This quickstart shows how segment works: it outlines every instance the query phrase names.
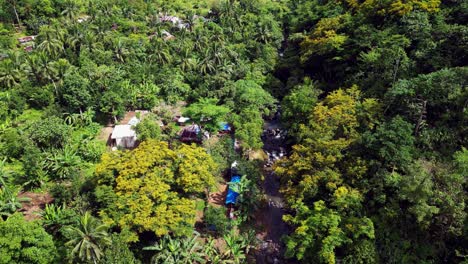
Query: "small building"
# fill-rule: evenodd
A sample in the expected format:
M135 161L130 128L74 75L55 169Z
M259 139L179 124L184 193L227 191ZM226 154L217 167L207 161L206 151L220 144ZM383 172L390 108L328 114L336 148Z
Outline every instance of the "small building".
M124 120L126 124L122 125L116 125L113 130L111 136L111 145L115 147L132 148L136 147L137 140L137 136L136 131L132 128L141 121L136 116L132 116L135 112L129 112Z
M132 148L134 148L136 145L137 138L135 129L133 131L132 125L128 124L126 125L116 125L113 130L112 135L111 133L112 145L113 145L117 147Z
M181 19L175 16L171 16L166 14L167 15L163 15L159 17L160 21L163 22L171 22L172 24L176 24L181 23Z
M202 137L201 130L199 126L195 124L194 124L184 128L181 133L179 138L180 140L181 141L185 143L190 143L194 142L198 143L202 142Z
M185 125L186 122L190 120L190 118L181 116L175 116L173 119L173 121L177 123L180 127L181 126Z
M172 23L172 24L180 29L185 29L189 26L186 22L185 24L184 21L178 17L174 16L172 16L165 14L167 15L161 15L159 18L160 21L163 22L168 22Z
M22 44L24 44L30 42L34 40L36 36L24 36L26 37L22 37L18 38L18 41Z

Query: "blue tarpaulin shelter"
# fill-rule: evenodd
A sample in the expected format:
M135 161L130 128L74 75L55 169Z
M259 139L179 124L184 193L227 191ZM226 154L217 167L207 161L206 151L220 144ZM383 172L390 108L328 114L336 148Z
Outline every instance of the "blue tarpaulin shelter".
M226 122L219 122L219 129L222 131L231 131L231 126Z
M235 204L238 196L239 196L239 194L237 188L236 188L231 185L230 184L226 198L226 205L233 204ZM235 175L231 177L231 179L230 183L239 183L241 179L241 176L239 175Z

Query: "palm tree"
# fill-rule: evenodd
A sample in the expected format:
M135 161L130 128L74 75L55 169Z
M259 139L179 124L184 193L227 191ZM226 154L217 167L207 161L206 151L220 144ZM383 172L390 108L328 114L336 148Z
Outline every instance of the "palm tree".
M19 1L13 0L8 0L7 2L11 4L13 8L17 21L19 28L21 29L22 26L21 23L17 10L17 2Z
M191 50L189 49L183 49L182 53L181 51L180 65L180 69L185 72L186 71L190 71L194 68L195 64L193 59L191 57Z
M62 29L58 31L50 26L44 25L46 26L42 26L39 34L38 37L39 40L42 40L38 46L37 45L37 50L45 52L49 55L53 56L54 57L58 56L58 54L64 50L63 43L61 40L63 37L61 36L63 32Z
M119 39L113 42L114 50L114 55L116 59L120 62L125 62L125 58L129 55L130 52L129 51L126 47L124 43L121 39Z
M103 246L112 244L108 231L108 226L101 223L88 212L86 212L80 219L78 226L71 226L65 227L65 231L69 234L71 238L65 245L73 247L72 254L73 256L78 258L83 261L91 261L96 264L103 254Z
M197 20L195 12L191 11L187 14L186 23L188 24L188 28L191 32L192 31L197 22Z
M160 21L159 17L157 15L151 14L147 16L146 15L146 20L148 24L148 25L150 28L154 28Z
M53 63L53 67L55 70L56 75L56 79L58 83L61 83L63 79L68 71L71 65L70 64L68 61L68 60L62 58L56 61L52 62Z
M9 51L8 53L7 51L8 59L10 59L12 62L14 67L19 70L23 70L25 65L24 62L24 54L18 51Z
M96 36L95 32L88 31L87 30L83 36L83 40L84 46L86 46L90 52L94 51L94 50L102 48L102 43L98 41Z
M205 51L204 55L198 66L201 73L205 75L209 73L210 73L214 72L216 68L215 65L214 61L212 60L210 55L209 50L205 50Z
M208 45L208 38L202 34L196 34L194 43L194 47L196 51L200 52L206 49Z
M265 23L261 23L257 28L257 33L255 37L255 40L258 42L265 43L263 44L268 44L272 36L272 34L270 28Z
M36 81L43 84L48 82L52 83L55 89L56 95L58 95L58 90L57 83L60 84L64 77L70 67L70 63L65 59L60 59L56 61L51 61L49 56L43 52L39 52L28 57L28 64L25 70L31 75L35 77Z
M54 85L56 95L58 96L58 88L55 81L59 75L56 62L50 61L50 57L43 52L37 54L37 57L32 55L30 61L30 66L31 70L36 77L39 77L39 80L43 81L48 80Z
M107 22L103 17L99 16L96 20L95 27L93 27L96 36L99 41L105 40L104 39L108 33L109 29L109 26Z
M210 56L215 64L215 66L222 65L224 60L224 53L225 53L223 48L215 42L211 47L209 50L209 58Z
M74 50L76 55L78 56L82 45L84 36L79 24L71 24L69 27L69 33L65 40L64 45L65 43L66 48L70 48Z
M19 69L15 67L15 65L12 60L8 58L8 59L3 60L1 64L0 65L0 82L4 87L9 88L18 85L21 79L22 73Z
M236 14L236 9L234 4L233 1L223 1L220 6L218 16L222 19L229 19L234 17L238 14Z
M74 21L77 17L79 14L80 9L76 2L76 1L69 0L65 2L65 8L62 12L61 15L65 17L70 21Z
M220 71L229 75L230 75L234 74L235 64L227 60L225 61L224 61L222 65L219 66Z
M161 39L157 38L153 38L150 44L151 45L149 50L151 54L149 56L149 60L153 62L156 62L163 65L170 63L172 60L171 56L168 51L168 46Z
M135 16L135 10L132 6L126 5L122 7L122 13L124 17L133 21L133 17Z
M27 57L28 64L26 70L26 71L29 75L34 77L38 83L43 83L43 76L42 74L43 70L41 67L40 59L39 58L41 53L34 53L36 54L31 54L31 55Z

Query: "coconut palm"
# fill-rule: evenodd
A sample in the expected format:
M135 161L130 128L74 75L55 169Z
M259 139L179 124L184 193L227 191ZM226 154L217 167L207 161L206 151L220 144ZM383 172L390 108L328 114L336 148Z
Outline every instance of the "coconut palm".
M261 23L257 29L257 33L255 37L255 40L262 43L268 44L270 39L272 38L272 34L270 28L265 23Z
M43 78L44 78L43 74L43 70L41 65L40 58L41 53L34 53L27 57L28 66L27 64L26 72L32 77L34 77L37 83L43 83Z
M199 63L198 68L199 66L200 73L205 74L211 73L215 71L216 68L215 65L214 61L211 59L210 55L210 51L207 49L204 54L203 58L202 59Z
M72 254L73 256L78 258L83 261L91 261L96 264L99 261L103 254L103 246L112 244L108 231L108 226L101 223L88 212L87 212L81 217L77 226L71 226L65 227L65 230L71 238L65 245L73 247Z
M78 16L79 15L80 9L76 1L70 0L69 0L65 2L65 9L60 13L70 21L74 21Z
M149 14L151 15L146 16L146 20L148 24L148 25L150 28L154 28L156 25L160 23L160 21L159 16L158 16L154 14Z
M103 46L101 42L97 40L97 38L95 32L90 31L86 31L83 35L83 42L84 46L86 46L90 52L94 51L94 50L102 48Z
M168 51L168 47L161 39L157 38L153 38L150 44L151 44L150 50L151 54L149 55L149 59L151 62L155 62L164 65L169 63L172 61L172 57Z
M53 68L55 69L56 77L57 82L61 83L66 74L70 67L71 66L68 60L64 59L58 59L58 60L53 62Z
M113 47L114 57L115 57L117 61L122 62L122 63L125 62L125 58L130 54L130 52L123 41L120 39L117 40L113 42Z
M194 47L196 51L201 52L207 49L209 41L207 37L202 34L196 34L194 43Z
M53 85L55 89L56 95L58 95L58 88L56 83L56 79L58 76L58 72L55 61L51 61L49 56L47 56L44 52L38 54L38 56L37 61L34 62L38 64L34 66L34 67L39 66L36 69L41 77L39 78L42 80L46 80L50 81ZM32 65L30 62L30 66L33 67Z
M76 55L80 55L79 54L80 49L83 44L83 39L84 37L83 30L81 29L79 24L73 24L69 26L69 33L67 37L66 36L65 41L64 43L67 48L71 48L75 51Z
M41 27L40 32L38 36L40 43L36 48L40 51L46 52L49 56L55 57L59 54L64 50L62 39L63 30L58 30L57 32L56 28L51 27L51 26L46 25Z
M19 69L15 67L15 65L11 59L4 59L0 65L0 82L4 87L9 88L18 85L22 75L22 73Z
M22 27L20 18L19 17L17 9L18 1L14 0L9 0L6 2L10 3L13 8L13 10L15 14L17 20L18 26L21 28Z
M186 71L191 71L195 66L195 62L191 56L192 53L191 50L186 48L181 52L180 60L180 64L179 65L181 70L185 72Z
M225 59L225 52L221 45L215 42L215 44L214 42L209 50L209 57L212 59L216 66L221 65L222 65Z

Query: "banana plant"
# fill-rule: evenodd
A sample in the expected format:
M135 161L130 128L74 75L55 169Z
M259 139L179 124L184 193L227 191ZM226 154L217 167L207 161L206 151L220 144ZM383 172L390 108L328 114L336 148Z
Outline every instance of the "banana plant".
M212 238L210 238L204 246L204 253L208 264L224 264L225 262L223 255L215 245L215 240Z
M175 264L205 263L205 255L201 247L197 241L199 234L196 232L194 232L194 236L180 239L171 238L171 237L167 235L163 237L160 241L155 243L154 245L143 248L143 250L150 250L158 252L151 258L151 263L156 264L160 263Z
M19 189L15 186L9 183L8 180L10 173L6 168L5 170L5 165L6 159L0 161L0 216L4 216L8 217L22 207L21 203L30 200L26 198L18 198Z
M223 254L224 259L227 259L222 263L227 263L238 264L246 262L246 258L250 251L254 246L256 242L255 232L250 232L246 234L236 234L236 232L233 228L229 234L224 235L224 240L226 244L226 250Z

